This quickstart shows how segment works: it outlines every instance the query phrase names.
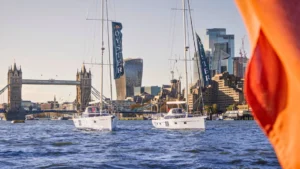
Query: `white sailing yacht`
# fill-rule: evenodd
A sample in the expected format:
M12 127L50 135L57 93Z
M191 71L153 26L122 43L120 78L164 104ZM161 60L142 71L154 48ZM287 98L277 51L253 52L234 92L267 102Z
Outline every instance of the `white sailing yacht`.
M188 48L186 44L186 15L185 0L182 0L183 6L183 14L184 36L184 47L185 75L185 82L186 80L185 87L185 95L186 101L168 102L167 101L167 105L174 104L178 105L178 108L174 108L170 109L168 113L162 114L157 115L159 116L153 116L152 121L152 123L155 128L174 129L196 129L205 130L205 122L206 116L194 116L188 113L188 112L181 108L179 108L179 105L184 104L186 105L186 109L188 110L188 81L187 62L187 58L186 53Z
M73 118L73 120L75 127L79 129L92 130L106 130L111 131L116 129L117 128L117 124L118 118L114 115L109 113L108 110L104 110L103 107L104 102L103 99L103 65L104 61L103 63L104 43L103 37L104 25L104 0L102 0L102 46L102 50L101 65L100 63L101 69L101 84L100 101L97 103L100 103L100 108L96 106L90 106L86 107L85 111L80 114L82 115ZM110 88L111 86L111 71L110 73ZM106 13L107 19L107 24L108 22L108 13ZM111 90L111 99L112 97L112 87ZM106 6L106 10L108 10L107 7L107 3ZM110 53L109 52L109 57L110 57ZM109 62L109 66L111 65ZM109 40L109 35L108 38Z
M157 128L174 129L200 129L204 130L205 128L205 120L206 116L193 116L181 108L171 108L168 113L164 114L159 114L159 116L153 116L152 118L152 122L153 126ZM174 102L167 102L167 105L174 104L180 105L181 104L186 104L186 102L184 101L176 101Z
M81 116L75 117L73 119L74 124L76 128L80 129L91 130L106 130L111 131L116 129L117 125L117 117L108 113L108 112L104 110L100 110L99 107L93 106L88 106L82 114Z

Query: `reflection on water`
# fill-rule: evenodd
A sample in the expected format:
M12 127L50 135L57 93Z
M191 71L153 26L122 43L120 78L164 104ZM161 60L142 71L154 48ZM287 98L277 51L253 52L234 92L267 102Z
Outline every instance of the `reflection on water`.
M276 157L268 141L254 121L207 121L207 130L203 132L195 130L170 130L154 129L151 124L151 121L119 121L118 130L113 132L81 131L76 129L71 121L27 121L23 124L13 124L4 121L0 121L0 168L107 168L267 168L280 168Z

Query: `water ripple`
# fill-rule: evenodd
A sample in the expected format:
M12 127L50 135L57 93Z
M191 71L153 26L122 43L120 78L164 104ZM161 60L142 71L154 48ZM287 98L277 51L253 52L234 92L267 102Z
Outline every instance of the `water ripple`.
M72 121L27 121L23 124L12 124L4 121L0 121L0 129L2 136L0 139L0 169L13 168L39 168L43 169L62 168L113 168L117 169L134 168L197 168L201 169L238 168L280 168L276 157L268 141L254 121L207 121L207 131L187 130L165 130L153 128L150 121L119 121L118 130L113 132L86 131L82 131L75 129Z

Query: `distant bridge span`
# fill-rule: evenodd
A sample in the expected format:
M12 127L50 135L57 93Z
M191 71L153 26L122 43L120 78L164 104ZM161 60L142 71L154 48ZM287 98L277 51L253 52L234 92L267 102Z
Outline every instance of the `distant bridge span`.
M26 111L26 114L33 114L48 113L59 113L64 114L77 113L77 111L75 110L56 110L49 109L45 110L38 110ZM135 111L120 111L116 113L129 114L157 114L157 112L147 112L139 111L141 112Z
M33 114L48 113L60 113L64 114L77 113L77 111L75 110L56 110L49 109L45 110L38 110L26 111L26 114Z
M22 84L37 85L80 85L80 81L62 80L56 80L52 79L48 80L43 80L27 79L22 79Z

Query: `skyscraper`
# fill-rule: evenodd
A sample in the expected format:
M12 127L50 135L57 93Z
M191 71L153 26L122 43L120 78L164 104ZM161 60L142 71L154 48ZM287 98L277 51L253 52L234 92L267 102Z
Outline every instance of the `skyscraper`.
M120 77L121 78L115 80L116 85L117 99L118 100L123 100L127 98L125 97L129 97L134 96L134 87L141 87L142 83L143 65L143 60L139 58L131 59L125 59L124 62L124 75Z
M233 65L233 72L234 76L241 78L244 78L245 70L246 72L246 67L248 60L248 58L244 57L234 57L233 60L234 58Z
M212 53L213 56L212 61L212 70L214 70L218 72L218 73L222 73L222 71L227 71L230 73L228 74L233 74L233 67L234 47L234 35L227 35L226 33L226 29L224 28L213 28L211 29L207 29L207 34L209 38L209 48Z

